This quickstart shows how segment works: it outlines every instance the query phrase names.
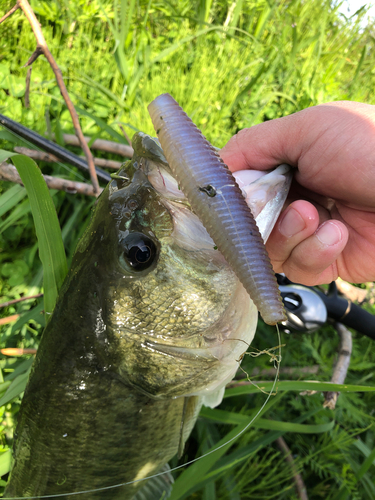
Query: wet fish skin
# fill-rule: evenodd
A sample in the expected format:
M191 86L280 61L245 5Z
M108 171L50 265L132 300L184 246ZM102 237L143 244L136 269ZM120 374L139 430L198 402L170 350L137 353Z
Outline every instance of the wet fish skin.
M147 136L138 135L135 140L135 157L125 165L99 198L90 225L78 246L54 312L44 332L19 414L14 450L14 463L5 497L55 494L91 490L144 478L156 472L182 448L194 424L202 402L217 404L225 384L234 376L241 355L252 340L257 322L257 311L243 288L204 230L186 202L176 193L168 200L154 188L150 181L152 174L169 171L157 142ZM135 272L124 257L124 241L135 232L155 242L155 257L150 267ZM138 482L119 488L79 495L80 499L132 499L145 482ZM193 226L185 233L184 220Z
M125 280L125 289L130 284L119 264L119 229L128 217L124 214L128 200L138 200L139 207L148 202L158 204L157 199L143 174L137 174L127 195L120 194L110 200L109 189L100 197L92 222L77 250L68 276L61 291L56 308L43 336L19 415L14 453L15 461L5 497L66 493L109 486L151 474L177 452L184 399L155 399L136 389L123 376L120 366L127 362L119 345L118 332L111 327L113 308L109 294L121 295L117 282ZM131 498L142 483L136 485L79 496L83 499ZM171 226L170 216L166 214L159 226L160 230ZM135 216L130 225L133 230L140 223Z

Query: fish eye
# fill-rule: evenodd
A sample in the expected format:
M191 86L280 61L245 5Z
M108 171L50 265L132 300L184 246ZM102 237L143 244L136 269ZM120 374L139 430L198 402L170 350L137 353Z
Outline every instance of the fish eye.
M131 270L142 271L150 267L154 261L157 255L157 249L155 244L151 238L141 233L130 233L121 241L122 250L122 254L120 257L120 261L123 265L126 264L126 268L130 266Z

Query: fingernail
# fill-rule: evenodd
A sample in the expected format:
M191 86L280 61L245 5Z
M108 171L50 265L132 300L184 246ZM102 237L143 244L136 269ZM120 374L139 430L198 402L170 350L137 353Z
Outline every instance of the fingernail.
M305 222L298 212L294 208L289 208L284 215L279 227L279 230L283 236L289 238L293 236L303 230L306 226Z
M341 230L339 228L335 223L329 221L322 224L318 229L316 233L316 236L321 243L326 246L331 246L338 243L341 240L342 236Z

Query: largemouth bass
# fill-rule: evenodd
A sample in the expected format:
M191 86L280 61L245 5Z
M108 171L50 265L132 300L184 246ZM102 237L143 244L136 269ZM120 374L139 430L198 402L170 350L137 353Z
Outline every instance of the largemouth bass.
M181 452L194 424L202 404L214 406L220 403L225 385L233 378L246 347L253 339L257 322L257 311L249 296L193 211L173 176L158 141L139 132L133 140L135 155L114 177L97 201L91 222L79 244L53 314L44 332L21 407L15 436L14 461L5 497L67 494L66 498L95 499L157 499L169 491L168 474L148 481L137 481L160 471L176 453ZM262 234L269 234L285 200L289 185L288 167L283 166L251 183L246 178L250 173L239 174L244 194L251 203ZM138 482L111 489L104 488L134 481ZM78 497L70 494L83 491Z

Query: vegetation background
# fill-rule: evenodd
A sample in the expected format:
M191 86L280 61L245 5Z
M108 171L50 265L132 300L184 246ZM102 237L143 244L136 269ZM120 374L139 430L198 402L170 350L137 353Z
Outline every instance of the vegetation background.
M374 26L360 27L365 13L363 9L349 18L339 13L337 4L323 0L75 0L32 0L31 4L40 21L49 46L61 69L70 94L78 110L85 135L110 139L126 143L120 125L131 135L136 130L154 134L147 110L148 103L160 93L169 92L175 97L211 142L221 148L238 129L295 112L306 107L333 100L351 100L375 103L375 75ZM177 471L172 499L297 499L292 471L283 454L275 445L276 437L283 435L306 485L310 500L375 499L374 397L370 391L341 393L335 412L322 408L322 392L307 396L293 390L285 390L272 397L260 419L222 454L213 454L188 468ZM25 108L25 63L35 48L34 36L23 14L18 11L0 26L0 112L42 134L55 135L58 142L63 142L62 133L73 131L69 115L47 61L41 56L34 65L31 76L30 108ZM0 303L41 292L43 275L29 202L24 188L4 182L0 185ZM225 399L219 410L203 410L180 464L201 455L222 439L235 434L263 404L266 396L258 392ZM338 346L338 337L333 328L328 326L310 335L282 335L283 351L282 367L293 367L297 378L329 381ZM0 467L0 493L6 484L14 427L31 359L0 356L0 412L1 420ZM36 348L44 325L41 298L1 309L0 347ZM52 191L51 195L59 217L68 262L88 221L93 201L84 196ZM370 340L353 333L353 354L347 380L348 384L374 385L375 349ZM251 350L256 353L278 344L274 329L261 325ZM41 163L42 172L75 180L82 179L82 174L63 164L52 165ZM251 374L254 367L261 369L272 367L270 355L246 357L242 367ZM23 141L0 129L0 148L9 149ZM0 16L15 2L0 0ZM303 373L313 366L319 371L316 375ZM4 319L16 314L20 316L12 322Z

